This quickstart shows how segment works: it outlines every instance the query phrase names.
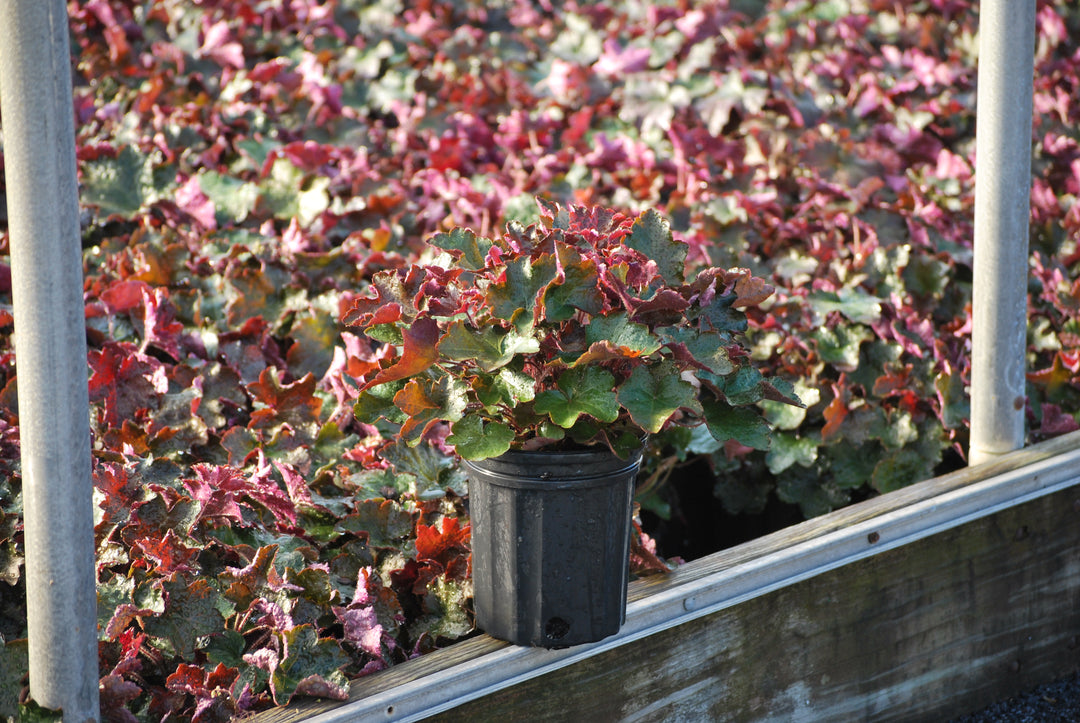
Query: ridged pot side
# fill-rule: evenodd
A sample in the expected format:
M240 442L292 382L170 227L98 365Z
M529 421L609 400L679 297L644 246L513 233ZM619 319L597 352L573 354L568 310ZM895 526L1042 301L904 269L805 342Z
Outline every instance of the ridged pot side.
M509 452L496 458L465 464L469 476L475 606L478 627L493 636L518 644L553 648L592 642L616 633L625 619L626 593L634 481L640 464L640 452L624 461L605 449L562 452Z

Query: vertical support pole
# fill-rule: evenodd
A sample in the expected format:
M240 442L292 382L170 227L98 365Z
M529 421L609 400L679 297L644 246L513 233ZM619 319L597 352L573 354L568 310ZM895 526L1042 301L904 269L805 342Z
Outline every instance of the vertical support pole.
M971 409L970 464L980 464L1024 445L1026 321L1031 162L1033 78L1036 0L983 0L980 5L977 103Z
M99 720L97 633L88 381L68 19L65 0L0 0L0 84L12 271L22 468L31 697L41 706L63 710L64 720L80 723Z

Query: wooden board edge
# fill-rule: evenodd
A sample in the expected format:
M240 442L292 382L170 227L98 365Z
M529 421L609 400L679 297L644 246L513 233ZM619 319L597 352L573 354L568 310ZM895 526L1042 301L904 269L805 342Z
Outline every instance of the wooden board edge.
M618 635L600 642L560 651L520 648L482 635L351 683L349 702L304 700L248 718L257 723L335 723L377 716L381 720L414 720L527 679L535 677L820 573L884 551L993 512L1077 483L1075 476L1080 468L1080 431L1006 455L996 461L929 480L799 524L687 564L671 574L631 582L626 624Z

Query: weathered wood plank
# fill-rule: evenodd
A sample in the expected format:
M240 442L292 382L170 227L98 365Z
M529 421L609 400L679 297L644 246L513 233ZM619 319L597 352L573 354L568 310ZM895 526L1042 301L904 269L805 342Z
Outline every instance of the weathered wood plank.
M365 715L407 720L418 720L427 705L432 713L450 704L438 691L450 684L457 689L454 704L490 693L489 704L531 689L530 679L547 680L569 675L578 685L595 677L588 659L636 661L640 669L615 668L626 680L655 675L639 662L662 654L651 647L667 648L678 658L696 662L699 657L725 659L712 637L720 634L711 624L691 619L725 620L745 609L749 618L759 615L754 602L788 594L812 582L849 574L846 559L872 565L868 560L890 560L907 546L905 533L914 541L939 528L948 530L950 509L965 519L983 514L970 510L973 504L1013 505L1002 493L1018 485L1037 497L1042 486L1072 484L1061 479L1071 474L1080 439L1080 432L1025 449L986 465L934 479L816 519L685 565L671 575L632 582L627 625L617 638L567 651L547 651L518 648L482 636L352 683L350 700L365 702ZM669 694L658 684L649 701L634 697L642 707L627 719L648 719L648 710L664 711L665 719L716 687L705 679L685 679ZM270 723L360 720L350 716L356 706L301 700L290 707L264 713L256 719ZM765 658L782 648L766 642L747 649L751 658ZM1005 557L1004 566L1010 570L1020 563ZM1009 571L988 570L989 580ZM502 685L514 685L502 693L493 692ZM897 657L893 666L903 670L904 662ZM701 599L707 603L702 611L694 612ZM920 524L921 517L933 518L937 522ZM670 633L655 634L671 625L676 626ZM759 692L747 700L768 699ZM970 527L958 518L958 530ZM889 617L877 624L888 627ZM722 680L733 679L728 670ZM824 572L844 563L839 570Z
M1080 662L1076 649L1080 627L1080 491L1071 488L803 581L470 702L431 718L440 721L566 721L944 720L1076 670Z

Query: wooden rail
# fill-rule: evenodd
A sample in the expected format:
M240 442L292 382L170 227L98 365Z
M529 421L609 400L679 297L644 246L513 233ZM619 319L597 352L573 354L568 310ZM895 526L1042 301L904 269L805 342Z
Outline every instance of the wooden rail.
M439 720L450 721L565 720L686 721L707 720L943 720L1075 671L1080 659L1080 432L826 515L690 563L668 576L632 582L626 623L619 634L598 643L553 651L513 646L481 636L352 683L349 703L303 701L256 716L258 723Z

